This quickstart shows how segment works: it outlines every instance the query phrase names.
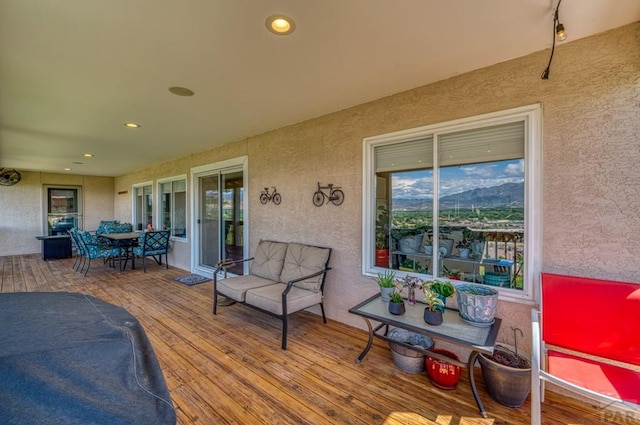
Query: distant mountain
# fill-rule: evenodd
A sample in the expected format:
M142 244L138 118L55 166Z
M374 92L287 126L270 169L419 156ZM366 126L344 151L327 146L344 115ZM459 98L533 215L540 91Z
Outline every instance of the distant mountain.
M505 207L509 206L519 208L524 208L524 183L507 183L502 185L484 188L475 189L440 198L440 209L469 208L473 207L478 208L488 208ZM432 198L424 198L420 199L394 199L394 204L393 208L397 210L426 210L431 209Z

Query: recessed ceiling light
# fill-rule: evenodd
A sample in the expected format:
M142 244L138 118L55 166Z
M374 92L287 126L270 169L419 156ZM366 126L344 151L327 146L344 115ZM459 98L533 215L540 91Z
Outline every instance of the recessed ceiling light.
M138 124L133 122L128 122L124 124L124 125L129 128L137 128L142 127Z
M94 156L93 154L89 153L84 153L83 156L89 158Z
M174 86L169 88L169 91L174 94L180 96L186 96L186 97L195 95L193 91L187 88L178 86Z
M67 171L71 171L71 168L65 167L64 170Z
M270 15L266 20L265 24L267 29L274 34L279 35L287 35L292 33L295 29L295 22L291 18L284 15Z

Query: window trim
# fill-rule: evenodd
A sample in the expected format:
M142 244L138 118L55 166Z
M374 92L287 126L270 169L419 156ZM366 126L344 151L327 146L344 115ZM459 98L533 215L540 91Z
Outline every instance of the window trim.
M139 188L149 186L151 187L151 198L152 202L151 211L155 216L155 205L157 205L154 188L153 181L149 181L145 182L139 183L132 185L132 194L131 203L132 201L131 221L134 232L136 229L136 218L136 189ZM152 218L152 224L156 224L154 223L157 218ZM142 231L146 230L143 227Z
M375 249L374 251L376 211L375 186L376 179L375 170L375 147L414 140L432 135L436 138L441 133L473 129L521 120L525 121L525 247L524 290L516 290L505 288L498 288L501 299L527 303L532 303L539 298L539 278L541 270L542 236L542 104L534 104L526 106L460 119L363 138L363 194L362 215L363 219L362 236L362 275L374 276L383 269L375 266ZM437 161L437 144L434 143L434 163L439 165ZM434 173L435 185L437 180Z
M185 186L185 227L188 223L187 205L188 207L188 185L187 174L180 175L159 179L156 182L158 198L156 204L156 222L154 225L156 229L161 229L162 223L161 224L162 208L162 194L161 185L165 183L171 183L184 180ZM170 236L170 240L183 241L187 242L188 229L185 229L185 237ZM173 204L171 210L172 221L173 223L175 209ZM172 187L172 201L175 201L173 189L173 184Z

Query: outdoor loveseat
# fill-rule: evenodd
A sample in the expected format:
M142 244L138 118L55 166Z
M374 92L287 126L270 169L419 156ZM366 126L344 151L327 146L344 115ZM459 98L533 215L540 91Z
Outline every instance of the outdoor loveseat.
M328 263L332 249L308 245L260 240L252 258L237 260L224 260L218 263L214 273L213 314L217 314L218 295L223 295L233 300L282 320L282 349L286 349L287 339L288 315L319 304L324 324L326 320L323 305L323 293L326 274L330 269ZM244 261L251 261L248 275L241 275L218 280L218 276L223 269Z

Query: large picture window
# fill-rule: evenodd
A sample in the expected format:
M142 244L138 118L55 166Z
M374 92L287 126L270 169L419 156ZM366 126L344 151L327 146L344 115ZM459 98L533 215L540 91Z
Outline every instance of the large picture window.
M186 238L186 206L187 202L186 193L186 176L181 176L168 179L163 179L158 182L160 201L160 223L159 227L163 230L170 230L170 235L174 238Z
M132 186L133 188L133 216L134 229L138 231L143 231L149 227L154 227L153 206L153 199L152 182Z
M496 286L507 296L530 299L540 254L538 212L540 208L540 108L537 105L364 139L365 180L363 243L363 272L371 274L386 269L394 270L398 276L410 274L427 279L438 278Z

